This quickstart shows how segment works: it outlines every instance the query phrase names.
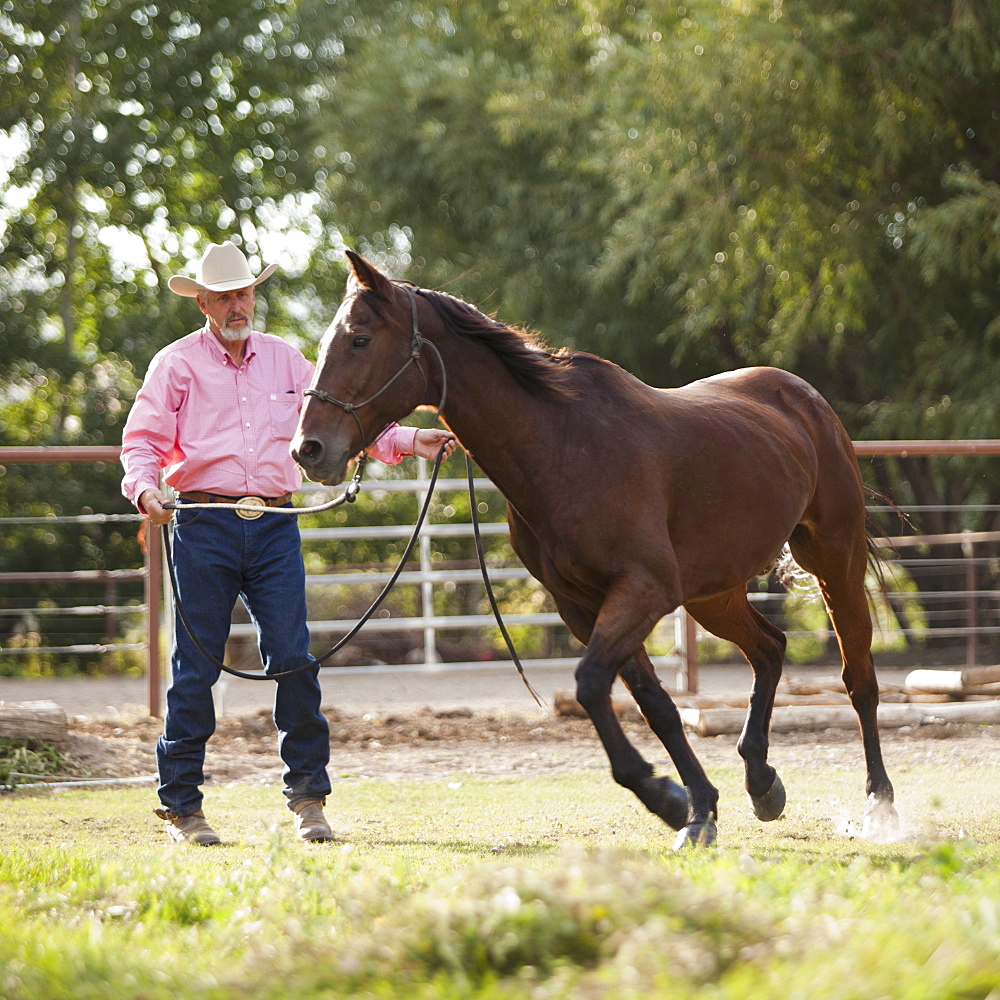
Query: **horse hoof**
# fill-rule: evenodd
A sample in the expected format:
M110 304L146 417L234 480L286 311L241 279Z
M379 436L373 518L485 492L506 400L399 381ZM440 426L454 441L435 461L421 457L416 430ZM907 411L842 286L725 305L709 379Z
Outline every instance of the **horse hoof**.
M898 815L891 800L884 798L876 798L873 793L868 799L861 834L862 838L876 842L885 843L891 842L901 839L900 822Z
M674 830L682 830L687 822L689 811L689 801L686 789L666 776L644 778L638 794L641 800L651 812L658 816Z
M754 813L759 820L766 822L778 819L784 810L786 802L786 792L780 778L776 772L771 787L761 796L750 796Z
M707 847L712 845L716 842L717 830L716 823L712 818L702 822L693 822L680 830L674 844L674 850L678 851L690 847Z

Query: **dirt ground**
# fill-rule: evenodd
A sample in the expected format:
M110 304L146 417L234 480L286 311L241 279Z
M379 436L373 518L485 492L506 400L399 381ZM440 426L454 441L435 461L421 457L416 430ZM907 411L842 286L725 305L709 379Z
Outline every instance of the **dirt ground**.
M552 715L544 718L514 714L424 709L384 715L348 716L327 710L331 725L331 777L336 779L433 780L456 774L488 776L542 775L570 771L608 770L607 758L589 720ZM67 752L81 775L93 778L134 778L155 775L154 744L162 725L157 719L114 720L78 718L72 722ZM210 785L248 784L280 785L281 767L270 713L264 710L253 714L222 719L208 749L206 768ZM910 760L924 760L931 751L943 767L971 760L1000 762L1000 726L942 723L884 731L885 754L898 767ZM783 770L823 766L862 768L860 737L855 730L773 734L772 759ZM736 735L700 738L691 734L692 745L705 766L737 763ZM666 755L635 710L623 713L623 725L630 738L650 760L664 761Z
M455 774L486 776L542 775L563 771L608 771L608 760L589 720L557 714L553 706L572 686L571 671L533 672L532 680L544 703L537 708L513 670L500 668L494 672L324 679L324 710L331 724L331 778L429 781ZM49 698L65 708L69 724L69 742L65 750L74 772L60 777L104 780L118 778L155 781L154 744L163 724L142 708L142 681L15 681L7 678L0 686L0 697L14 702ZM245 682L230 688L223 707L217 699L218 724L205 761L209 785L250 784L281 785L281 767L270 710L273 687ZM882 731L887 758L905 766L907 758L925 759L931 751L944 768L950 761L977 760L1000 763L1000 725L936 723ZM823 766L864 768L858 731L854 728L772 734L772 761L782 770ZM698 700L745 706L750 672L743 667L704 670ZM628 696L616 688L616 702L627 735L651 762L669 767L665 752L647 728ZM702 738L689 733L694 750L705 766L738 764L735 735ZM781 691L801 691L804 684L847 700L837 675L792 669L783 680ZM905 668L880 671L883 701L901 701ZM679 705L693 704L687 696L676 696Z

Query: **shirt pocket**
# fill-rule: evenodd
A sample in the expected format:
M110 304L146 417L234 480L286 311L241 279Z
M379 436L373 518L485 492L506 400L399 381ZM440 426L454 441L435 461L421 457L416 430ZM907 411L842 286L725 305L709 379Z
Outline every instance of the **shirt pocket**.
M268 404L272 431L274 439L291 442L297 426L301 402L300 394L293 392L278 394L270 394Z

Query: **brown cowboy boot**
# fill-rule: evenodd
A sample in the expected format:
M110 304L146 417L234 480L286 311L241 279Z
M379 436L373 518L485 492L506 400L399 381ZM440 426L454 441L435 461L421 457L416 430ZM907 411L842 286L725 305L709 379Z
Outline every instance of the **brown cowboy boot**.
M165 821L166 830L171 840L178 842L184 842L193 843L204 846L220 844L221 840L206 820L202 809L182 817L167 809L155 809L155 814Z
M320 842L333 840L333 833L323 814L324 800L304 800L290 805L294 815L294 821L296 830L300 839L307 842Z

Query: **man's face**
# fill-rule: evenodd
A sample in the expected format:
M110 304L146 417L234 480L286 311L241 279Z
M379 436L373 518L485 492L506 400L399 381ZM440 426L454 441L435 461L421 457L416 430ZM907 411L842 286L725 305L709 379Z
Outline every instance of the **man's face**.
M244 288L220 292L207 291L197 297L198 305L207 318L210 330L227 342L237 342L246 339L252 327L255 304L255 289L253 285Z

